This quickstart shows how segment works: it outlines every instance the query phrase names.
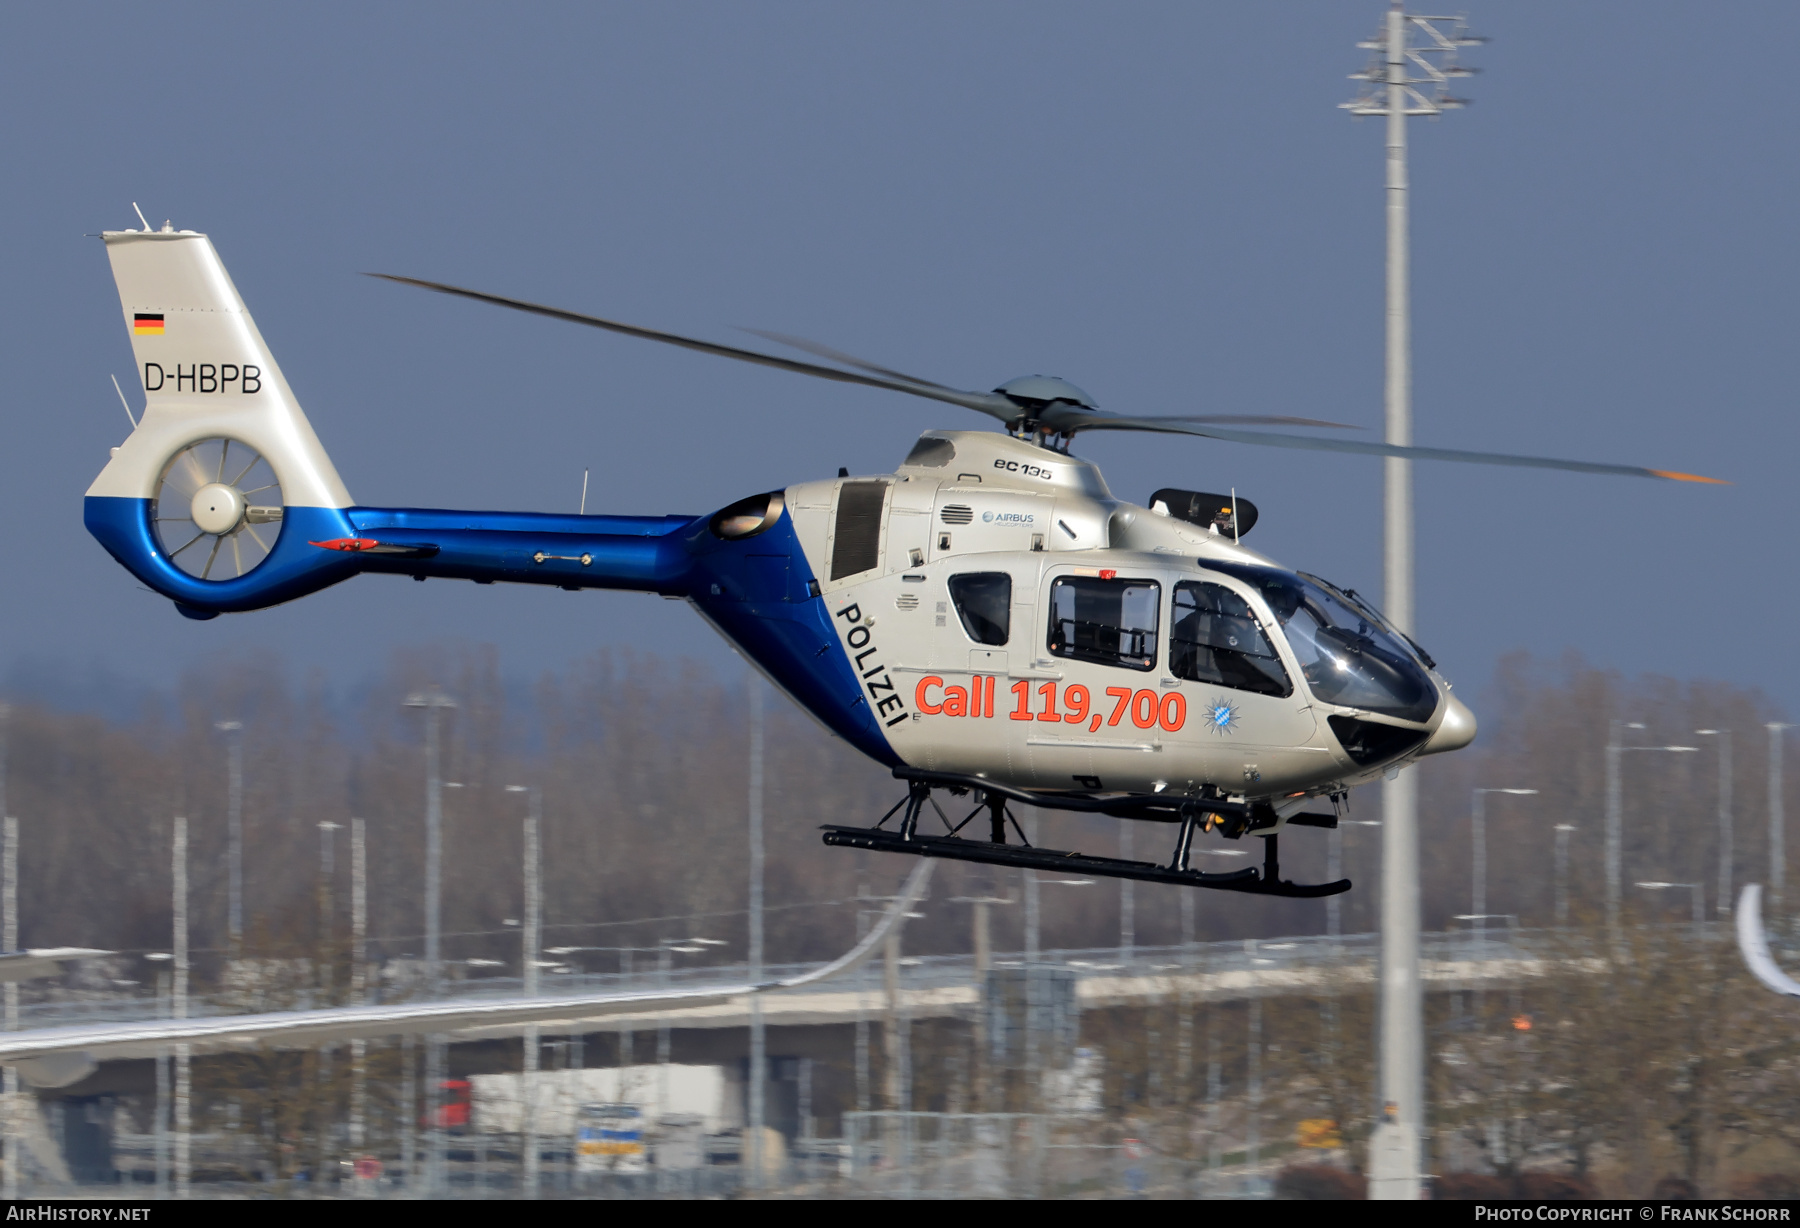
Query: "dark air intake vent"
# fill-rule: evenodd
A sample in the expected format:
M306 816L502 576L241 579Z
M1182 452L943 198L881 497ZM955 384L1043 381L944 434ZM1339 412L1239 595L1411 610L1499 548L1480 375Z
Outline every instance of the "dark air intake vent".
M873 569L879 561L879 544L887 483L878 481L846 481L841 486L837 510L831 564L831 580L836 580Z
M1205 528L1217 524L1222 535L1232 537L1232 495L1191 491L1175 488L1164 488L1156 491L1151 497L1149 505L1152 509L1159 502L1166 504L1171 516ZM1248 535L1258 519L1258 511L1254 504L1240 496L1236 500L1236 537Z
M940 511L940 520L947 525L966 525L972 523L974 512L969 505L951 504L943 507Z
M1402 756L1428 739L1429 731L1408 729L1331 714L1327 719L1331 729L1355 764L1365 767Z

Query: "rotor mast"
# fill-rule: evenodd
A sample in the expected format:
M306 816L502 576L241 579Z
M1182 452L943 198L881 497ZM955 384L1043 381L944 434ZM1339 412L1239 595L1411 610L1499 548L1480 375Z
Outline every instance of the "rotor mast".
M1417 776L1409 767L1392 776L1383 786L1379 1091L1381 1108L1371 1146L1370 1198L1417 1200L1422 1196L1424 1100L1424 1024L1419 962L1420 928ZM1472 71L1455 66L1456 49L1485 41L1465 36L1462 19L1409 14L1394 0L1375 39L1358 45L1375 53L1367 69L1351 77L1369 83L1360 97L1342 106L1356 116L1386 116L1386 287L1385 440L1390 445L1412 445L1407 118L1416 114L1435 117L1466 102L1448 94L1448 79ZM1384 458L1384 606L1393 624L1409 636L1416 632L1413 493L1410 458Z

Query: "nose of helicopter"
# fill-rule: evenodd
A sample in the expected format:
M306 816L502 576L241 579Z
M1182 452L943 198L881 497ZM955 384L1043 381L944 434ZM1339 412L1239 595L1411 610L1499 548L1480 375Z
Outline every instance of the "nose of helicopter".
M1446 708L1442 722L1437 730L1427 742L1421 753L1426 755L1456 750L1468 746L1475 738L1478 725L1475 714L1453 694L1448 696Z

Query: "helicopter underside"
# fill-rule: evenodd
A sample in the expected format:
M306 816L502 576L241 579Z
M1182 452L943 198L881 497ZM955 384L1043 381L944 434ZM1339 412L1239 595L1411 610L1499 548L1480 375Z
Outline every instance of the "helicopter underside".
M1022 792L970 777L901 768L893 774L908 782L908 794L871 829L826 825L823 840L828 845L1067 874L1082 874L1294 898L1317 898L1346 892L1353 885L1347 878L1324 884L1297 884L1280 878L1279 853L1280 824L1271 808L1214 799L1171 799L1155 796L1065 794L1061 796ZM1008 801L1044 808L1172 821L1178 829L1170 860L1165 863L1143 862L1033 846L1009 810ZM1231 840L1249 833L1263 840L1261 867L1219 872L1198 871L1189 865L1196 837L1215 829ZM973 808L955 824L932 795L940 787L952 797L973 801ZM1291 815L1286 822L1299 826L1336 827L1336 804L1330 813ZM931 830L931 817L943 823L943 834ZM886 826L897 814L903 816L895 827ZM1009 828L1017 842L1008 842ZM973 835L961 835L973 825Z

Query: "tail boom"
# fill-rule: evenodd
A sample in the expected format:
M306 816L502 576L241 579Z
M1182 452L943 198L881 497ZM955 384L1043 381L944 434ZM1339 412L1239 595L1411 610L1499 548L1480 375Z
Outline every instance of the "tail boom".
M684 531L697 523L694 517L575 516L492 512L475 513L418 509L351 508L347 517L355 530L355 540L377 544L352 550L366 572L461 579L482 583L501 581L576 589L589 588L651 592L670 597L687 597L690 559L683 545Z
M685 598L691 561L683 546L684 530L697 523L693 517L570 516L421 509L287 507L274 549L263 565L232 581L199 580L178 568L156 544L150 500L89 495L86 501L86 526L111 554L147 586L176 602L190 616L258 610L293 600L363 573L590 588L651 592Z

